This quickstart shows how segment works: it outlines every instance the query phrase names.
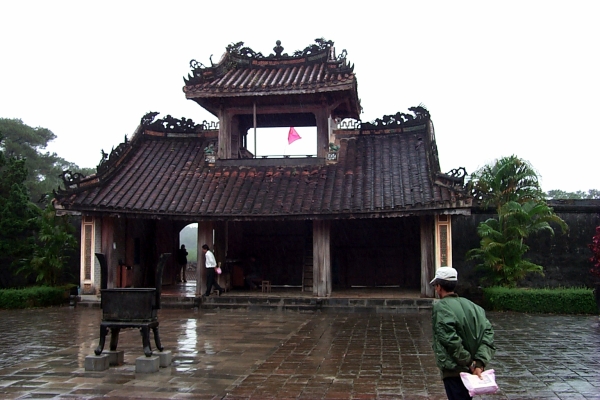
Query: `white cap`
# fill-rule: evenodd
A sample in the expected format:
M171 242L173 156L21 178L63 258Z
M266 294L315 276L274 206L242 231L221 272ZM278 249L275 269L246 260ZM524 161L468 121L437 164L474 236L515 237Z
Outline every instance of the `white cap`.
M454 268L446 266L444 266L437 269L434 279L429 284L433 285L436 280L439 279L449 281L457 281L457 277L458 273L457 272Z

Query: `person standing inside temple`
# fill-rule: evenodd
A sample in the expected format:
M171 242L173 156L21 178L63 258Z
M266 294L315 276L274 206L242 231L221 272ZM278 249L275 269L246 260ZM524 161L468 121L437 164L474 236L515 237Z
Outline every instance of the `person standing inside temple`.
M249 288L254 290L258 288L259 285L261 285L263 279L255 256L251 255L247 263L246 268L245 275L244 279L246 284Z
M216 260L213 253L209 249L208 245L204 244L202 247L202 251L205 257L205 267L207 271L207 288L206 292L203 296L209 297L211 293L213 285L218 291L219 297L225 290L220 287L216 280L216 274L215 269L217 265Z
M186 249L184 244L182 244L180 249L177 252L177 262L180 267L180 281L183 282L187 282L185 272L186 274L187 261L187 257L188 253Z
M439 299L433 303L432 317L433 337L433 349L437 365L441 372L446 393L449 400L463 400L472 399L462 381L460 377L460 372L468 372L482 378L481 374L492 358L495 352L493 328L482 308L467 299L459 297L454 291L457 285L457 270L451 267L444 266L437 269L435 277L431 282Z

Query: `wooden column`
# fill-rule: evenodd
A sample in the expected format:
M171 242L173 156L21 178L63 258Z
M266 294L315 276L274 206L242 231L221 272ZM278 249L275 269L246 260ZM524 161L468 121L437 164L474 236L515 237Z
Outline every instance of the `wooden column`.
M100 272L100 265L95 255L96 252L103 252L101 238L102 218L83 215L81 219L81 242L80 286L83 294L98 294L101 286Z
M322 106L324 107L315 113L317 132L317 157L321 158L325 158L328 152L329 136L329 125L328 114L326 106Z
M330 244L331 222L327 220L313 220L313 295L321 297L330 296L332 288L331 281L331 265Z
M202 221L204 222L198 222L198 238L197 247L198 251L196 275L196 295L201 296L206 290L206 276L205 259L202 252L202 245L207 244L212 251L213 245L213 222Z
M435 266L434 262L435 256L434 238L435 232L435 222L433 216L422 216L420 219L420 232L421 254L421 296L431 298L435 296L435 292L433 288L429 283L434 277Z
M115 219L111 217L102 217L101 238L101 252L104 253L107 263L107 288L115 288L117 284L116 275L117 256L116 253L116 244L114 235L115 223Z
M436 267L447 266L452 266L452 246L451 223L451 215L441 215L436 216L436 240L435 244L436 252L436 256L435 263Z
M218 148L216 153L218 159L229 159L231 154L231 145L230 140L231 132L231 114L225 110L222 109L220 113L219 120L219 127Z

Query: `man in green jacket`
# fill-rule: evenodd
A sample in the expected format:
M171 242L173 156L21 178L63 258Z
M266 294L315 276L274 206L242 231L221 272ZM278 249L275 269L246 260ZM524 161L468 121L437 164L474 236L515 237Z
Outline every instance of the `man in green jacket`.
M487 318L483 309L465 298L461 298L454 293L457 283L457 271L451 267L444 266L438 269L434 278L430 283L435 286L435 290L440 300L434 301L432 315L433 337L433 347L437 365L440 369L448 399L452 400L467 399L472 399L460 378L460 372L468 372L478 375L481 379L481 374L495 353L493 328Z

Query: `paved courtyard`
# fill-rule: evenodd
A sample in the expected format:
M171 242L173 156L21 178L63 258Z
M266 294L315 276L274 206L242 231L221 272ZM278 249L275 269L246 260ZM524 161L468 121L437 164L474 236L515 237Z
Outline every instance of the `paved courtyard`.
M135 358L144 355L138 330L128 330L121 333L118 350L125 350L125 364L100 372L87 372L84 368L85 357L97 347L101 315L99 309L62 307L19 311L0 310L0 399L86 399L109 398L178 399L445 399L445 394L431 350L430 316L426 314L378 314L218 311L162 309L159 313L161 337L165 349L173 352L172 365L152 374L135 373ZM496 331L497 353L491 368L495 368L500 389L496 395L483 397L490 399L600 399L600 327L598 316L529 315L508 313L488 313Z

